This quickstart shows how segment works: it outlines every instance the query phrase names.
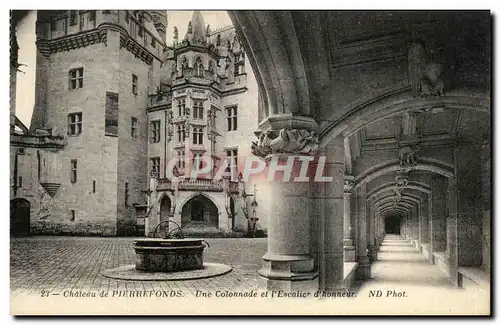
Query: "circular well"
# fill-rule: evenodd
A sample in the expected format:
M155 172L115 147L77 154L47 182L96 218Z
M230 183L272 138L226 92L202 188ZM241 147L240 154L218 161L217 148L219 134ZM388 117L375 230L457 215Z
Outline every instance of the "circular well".
M124 280L147 281L166 281L185 280L209 278L226 274L232 270L232 267L228 265L216 263L204 263L203 269L173 272L165 273L167 272L149 272L137 271L134 264L126 265L115 268L102 271L101 274L106 277L111 278Z

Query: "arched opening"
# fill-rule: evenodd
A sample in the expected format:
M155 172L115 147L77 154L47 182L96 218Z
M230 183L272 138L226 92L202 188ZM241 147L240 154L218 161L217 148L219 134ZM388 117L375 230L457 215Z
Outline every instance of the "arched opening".
M30 230L30 203L27 199L17 198L10 201L10 231L11 235L19 236L20 235L28 235Z
M169 220L169 218L171 215L171 202L170 198L166 195L162 198L160 206L160 222L163 221Z
M232 230L234 230L235 220L235 213L236 215L234 198L230 197L230 203L229 201L230 207L230 225Z
M217 207L210 199L203 195L199 194L187 201L182 208L181 223L183 228L186 227L191 227L204 228L208 227L212 228L214 227L218 228L219 218L219 212Z
M401 219L399 216L395 215L390 215L385 218L385 233L388 234L400 235L401 225Z

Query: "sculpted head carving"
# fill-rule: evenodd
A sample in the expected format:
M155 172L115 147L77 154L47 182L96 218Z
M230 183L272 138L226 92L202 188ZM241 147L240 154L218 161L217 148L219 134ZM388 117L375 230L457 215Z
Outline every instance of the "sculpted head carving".
M414 97L427 97L444 95L445 87L445 64L436 61L433 55L433 51L429 51L422 41L417 41L410 44L408 48L408 71Z

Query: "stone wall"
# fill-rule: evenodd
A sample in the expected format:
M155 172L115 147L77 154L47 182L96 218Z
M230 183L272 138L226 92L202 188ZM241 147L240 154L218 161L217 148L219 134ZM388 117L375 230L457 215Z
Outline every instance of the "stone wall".
M149 71L154 69L125 49L121 48L117 60L119 64L119 110L117 166L118 170L117 181L117 236L135 234L136 215L133 204L146 204L146 196L141 192L147 189L148 185L149 173L147 169L148 163L148 125L146 112L148 101L148 79ZM131 117L137 118L138 126L136 139L131 136ZM137 95L132 93L132 74L138 76ZM125 202L125 183L128 183L128 195L127 202ZM114 41L119 42L119 34Z

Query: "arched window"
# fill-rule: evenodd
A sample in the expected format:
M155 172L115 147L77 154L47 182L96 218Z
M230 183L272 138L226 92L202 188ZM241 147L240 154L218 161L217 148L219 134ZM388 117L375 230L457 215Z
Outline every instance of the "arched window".
M185 71L188 67L188 62L187 57L184 56L181 60L181 72L183 76L185 72Z
M181 143L185 141L186 134L185 129L185 125L179 125L177 128L178 138L178 142Z
M181 116L187 115L186 114L186 105L185 98L181 98L177 100L178 111L178 115Z
M201 128L194 128L193 131L193 144L203 145L203 129Z
M195 76L199 76L199 77L203 76L203 73L204 69L203 64L200 57L198 57L196 61L194 66L195 72Z
M204 112L203 105L203 100L193 100L193 118L196 119L203 119Z

